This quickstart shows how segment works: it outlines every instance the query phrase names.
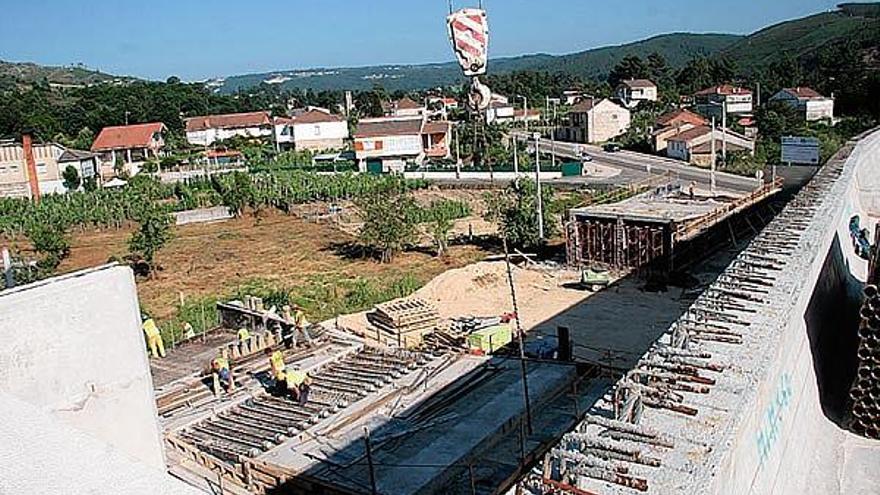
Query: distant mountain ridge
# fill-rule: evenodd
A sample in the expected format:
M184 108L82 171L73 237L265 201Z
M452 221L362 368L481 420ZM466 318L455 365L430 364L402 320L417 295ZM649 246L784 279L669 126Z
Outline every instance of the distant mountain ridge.
M627 44L597 48L567 55L536 54L494 59L490 61L490 73L500 74L523 70L565 72L588 78L599 79L606 77L616 63L628 55L637 55L645 57L654 51L664 56L672 67L680 67L693 57L713 55L739 41L743 36L727 34L707 34L671 33ZM263 83L280 85L285 89L296 88L318 90L357 89L368 89L378 82L388 90L417 90L460 83L462 79L457 63L448 62L433 64L369 66L352 68L326 68L300 69L234 76L208 82L218 91L228 93L255 87Z

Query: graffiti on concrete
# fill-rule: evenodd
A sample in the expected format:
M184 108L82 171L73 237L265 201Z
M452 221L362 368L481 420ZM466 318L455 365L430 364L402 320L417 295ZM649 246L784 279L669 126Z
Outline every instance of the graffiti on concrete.
M764 412L761 422L761 427L757 434L756 438L759 457L759 463L762 468L769 457L778 439L781 427L787 410L791 402L792 391L791 382L791 376L786 372L780 377L780 381L770 403Z
M860 217L856 215L851 218L849 225L849 230L855 253L862 259L869 260L871 253L871 245L869 239L869 231L865 228L861 228L860 223Z

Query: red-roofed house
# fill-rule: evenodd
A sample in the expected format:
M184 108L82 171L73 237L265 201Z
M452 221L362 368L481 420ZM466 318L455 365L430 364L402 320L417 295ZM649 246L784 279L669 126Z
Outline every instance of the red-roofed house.
M753 93L748 89L726 84L700 90L694 96L695 103L698 111L703 115L714 116L720 119L722 115L724 105L726 105L728 115L747 114L753 112Z
M401 99L390 103L386 108L386 115L392 117L415 117L424 115L427 111L427 107L423 104L417 102L408 97L404 97Z
M161 154L165 144L164 133L168 130L163 123L148 123L123 126L104 127L92 144L91 151L98 154L103 162L102 169L102 176L111 178L114 174L114 165L120 161L126 165L125 170L129 175L136 175L140 168L140 164L152 158L158 158Z
M348 123L345 118L334 114L325 109L314 107L295 110L292 117L275 118L274 122L276 141L282 149L310 150L314 151L335 150L345 148L345 140L349 139Z
M616 89L617 97L629 108L634 108L640 103L644 101L658 101L658 89L655 83L646 79L629 79L621 82Z
M753 154L755 147L755 143L746 137L728 129L725 134L720 128L716 128L713 135L711 127L703 125L690 128L667 138L668 143L667 156L686 161L696 165L709 166L711 162L711 142L714 137L716 144L716 158L721 156L726 143L727 152L740 151L747 151Z
M202 116L185 119L187 141L191 144L199 146L211 146L216 142L238 136L248 138L259 138L272 137L273 133L272 123L269 113L264 111L242 113Z
M358 124L358 128L354 136L354 147L360 170L374 172L403 172L407 163L421 163L427 158L448 158L450 154L450 142L451 124L447 122L430 122L421 117L383 117L385 118L363 119Z
M834 98L826 97L811 88L805 87L798 87L794 88L784 88L770 98L770 101L780 101L790 105L798 110L807 121L833 120L834 114Z
M657 153L667 151L667 139L682 132L698 126L705 126L709 124L708 120L700 115L685 109L679 109L660 116L655 123L655 129L652 135L654 140L654 148Z

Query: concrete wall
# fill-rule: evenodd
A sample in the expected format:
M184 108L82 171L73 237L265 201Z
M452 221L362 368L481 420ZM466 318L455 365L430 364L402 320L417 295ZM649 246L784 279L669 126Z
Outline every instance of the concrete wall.
M793 303L792 319L778 318L779 331L774 342L767 342L768 352L762 369L753 370L754 395L744 401L728 444L715 446L725 452L711 484L700 492L718 494L855 494L848 480L845 444L850 441L850 435L840 427L844 420L848 388L854 368L856 319L854 315L860 301L860 287L866 276L867 262L856 256L849 235L849 220L855 214L861 215L863 228L877 221L878 193L880 182L880 131L862 141L850 156L842 175L829 196L828 202L806 232L805 268L789 288Z
M0 347L0 392L11 395L108 444L149 466L164 470L164 458L150 374L140 322L138 302L133 274L129 268L111 265L75 273L0 292L0 328L4 345ZM16 418L3 418L5 422Z

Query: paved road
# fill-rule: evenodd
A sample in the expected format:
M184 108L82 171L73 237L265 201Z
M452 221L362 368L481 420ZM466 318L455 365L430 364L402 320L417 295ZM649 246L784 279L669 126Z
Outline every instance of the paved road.
M626 171L637 172L644 174L661 174L668 173L684 184L695 182L700 186L708 188L711 183L711 172L676 160L628 151L622 151L614 153L605 152L599 146L562 142L552 142L548 139L540 139L541 150L551 150L551 144L558 157L580 159L581 152L585 151L593 158L595 163ZM755 179L716 171L716 185L718 189L742 193L751 192L759 186L759 182ZM522 139L526 136L522 131L514 131L517 136Z

